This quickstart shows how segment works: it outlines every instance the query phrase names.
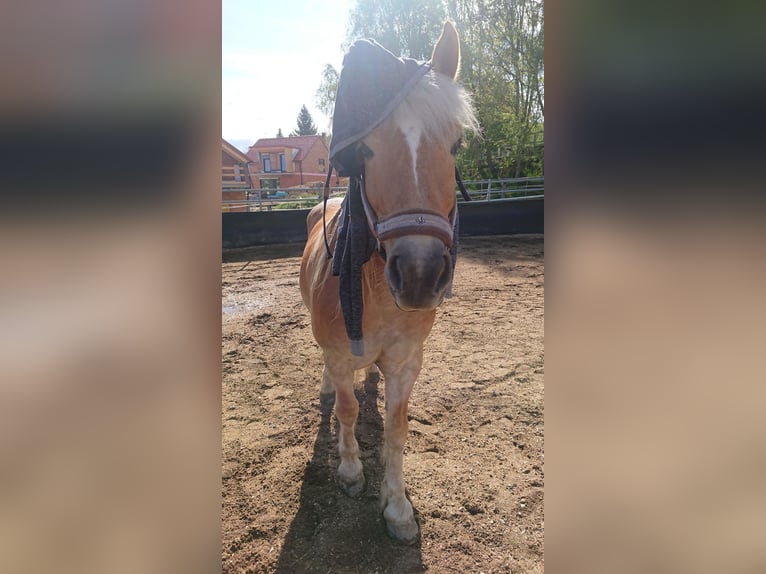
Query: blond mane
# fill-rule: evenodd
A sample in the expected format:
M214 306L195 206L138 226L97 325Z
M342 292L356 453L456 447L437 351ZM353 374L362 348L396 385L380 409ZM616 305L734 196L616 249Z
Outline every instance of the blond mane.
M470 97L463 87L443 75L431 70L420 80L407 96L392 113L393 121L398 125L417 124L427 139L450 147L463 130L469 130L475 133L479 133L479 124L474 111Z

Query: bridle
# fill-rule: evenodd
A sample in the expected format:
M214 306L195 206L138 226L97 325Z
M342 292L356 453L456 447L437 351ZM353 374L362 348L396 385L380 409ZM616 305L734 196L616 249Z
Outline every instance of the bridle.
M457 202L450 213L449 217L445 217L437 212L429 210L409 210L397 213L383 219L379 218L370 204L367 196L364 173L360 177L360 190L362 202L370 231L377 242L377 252L383 252L382 243L387 240L409 235L428 235L441 240L449 249L452 245L457 217Z
M362 203L369 228L377 243L377 250L385 259L385 251L382 246L384 241L408 235L423 235L435 237L441 240L448 249L452 248L457 229L458 215L458 207L457 200L448 218L431 210L409 210L397 213L382 219L377 216L367 197L364 174L363 170L358 175L352 176L358 178ZM328 260L333 256L327 239L326 220L326 206L330 193L329 185L333 166L328 169L328 175L325 183L323 197L323 231ZM455 176L458 186L465 201L471 201L460 176L459 169L455 166Z

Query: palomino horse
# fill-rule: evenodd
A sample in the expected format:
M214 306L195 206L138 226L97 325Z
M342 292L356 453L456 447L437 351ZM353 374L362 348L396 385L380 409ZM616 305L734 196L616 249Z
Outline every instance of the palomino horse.
M341 207L336 199L328 201L325 214L319 204L308 216L309 235L300 269L300 289L311 315L313 333L325 356L321 394L335 393L335 413L340 425L338 483L349 496L361 493L365 480L354 429L359 409L353 390L354 370L379 368L384 377L386 406L383 457L385 469L380 491L381 505L389 534L398 542L413 543L419 534L411 503L406 499L403 472L403 450L408 430L407 403L422 364L424 343L434 323L436 311L452 281L453 261L450 252L456 207L455 184L455 154L464 129L478 128L467 94L456 83L460 52L457 32L451 23L446 23L433 51L430 69L386 118L356 144L363 149L363 191L367 214L378 221L368 221L379 248L362 267L363 320L364 350L352 354L339 298L339 280L332 273L328 250L337 242ZM414 215L424 227L403 225L393 232L383 224L397 221L404 214ZM330 246L324 244L324 221Z

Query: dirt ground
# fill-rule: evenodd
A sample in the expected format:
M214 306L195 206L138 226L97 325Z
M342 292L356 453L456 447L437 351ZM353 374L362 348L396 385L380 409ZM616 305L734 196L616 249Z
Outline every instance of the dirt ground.
M426 346L424 364L410 401L409 436L405 452L404 477L422 534L414 546L401 546L388 539L377 501L380 485L384 381L357 381L360 410L357 432L366 478L365 490L356 500L345 496L334 483L338 457L332 403L319 402L322 361L297 285L302 245L263 246L223 253L223 416L223 498L222 559L224 572L341 573L543 572L543 450L544 276L542 235L462 238L452 297L443 303Z

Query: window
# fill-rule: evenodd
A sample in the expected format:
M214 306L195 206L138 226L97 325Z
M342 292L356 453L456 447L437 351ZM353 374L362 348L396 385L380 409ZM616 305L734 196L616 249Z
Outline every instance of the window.
M268 198L271 194L271 190L276 190L279 186L279 179L260 179L260 188L261 190L260 195L262 199Z
M325 171L325 159L319 159L318 162L319 162L320 170L323 174Z
M263 171L266 173L271 172L271 167L270 154L262 154L263 167Z
M285 155L284 153L279 155L280 161L280 168L281 172L286 172L286 162Z

